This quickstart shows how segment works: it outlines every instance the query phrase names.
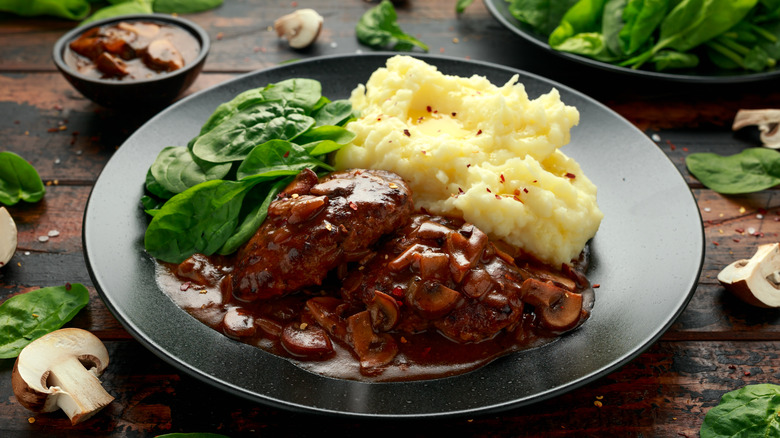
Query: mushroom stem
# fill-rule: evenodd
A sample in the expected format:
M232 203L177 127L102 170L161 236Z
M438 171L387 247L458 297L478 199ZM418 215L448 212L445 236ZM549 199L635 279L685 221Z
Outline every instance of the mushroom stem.
M96 374L96 368L91 367L88 371L77 357L71 357L61 363L53 366L46 382L51 390L55 391L55 405L52 410L56 410L57 407L61 408L71 420L72 424L76 424L89 418L114 400L113 396L106 392Z

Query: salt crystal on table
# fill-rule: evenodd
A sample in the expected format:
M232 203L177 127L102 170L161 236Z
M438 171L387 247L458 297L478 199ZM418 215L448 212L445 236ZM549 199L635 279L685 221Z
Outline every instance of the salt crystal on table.
M39 236L38 239L41 242L47 242L49 239L49 237L47 236Z
M51 237L55 237L59 236L60 232L57 230L51 230L48 232L48 236Z

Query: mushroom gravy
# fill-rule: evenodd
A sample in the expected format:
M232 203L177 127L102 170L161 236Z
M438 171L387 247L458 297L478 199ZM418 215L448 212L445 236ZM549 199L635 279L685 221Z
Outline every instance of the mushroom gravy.
M63 56L66 64L79 73L93 78L125 81L149 79L180 69L197 58L201 48L196 38L186 30L177 26L165 23L135 21L137 22L121 22L89 29L69 44Z
M464 220L408 210L412 197L402 180L387 172L354 170L334 173L319 179L311 172L304 172L270 205L267 219L250 242L234 256L206 256L197 254L177 265L158 262L157 277L161 289L179 306L205 324L231 338L287 358L303 368L319 374L348 379L382 381L418 380L449 376L472 370L508 353L543 345L582 324L588 317L594 301L593 290L584 275L588 265L587 248L571 267L552 268L501 242L491 242L484 233ZM376 233L380 222L394 223L402 218L401 225ZM356 247L356 240L377 239L363 247ZM292 282L308 276L309 280L285 289ZM321 277L311 273L323 266Z

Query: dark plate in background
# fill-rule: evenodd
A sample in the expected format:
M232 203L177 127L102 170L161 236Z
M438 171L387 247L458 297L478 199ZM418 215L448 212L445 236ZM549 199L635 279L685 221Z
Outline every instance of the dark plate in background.
M703 232L698 207L686 183L668 158L648 137L610 109L572 89L537 76L493 64L432 56L420 56L447 74L468 76L479 73L500 86L516 73L532 99L557 87L565 103L578 107L582 118L564 152L578 160L584 171L599 188L599 204L606 216L592 244L593 263L587 276L599 285L591 318L581 328L544 347L506 356L474 372L450 378L404 383L366 383L328 378L307 372L284 359L230 339L200 323L169 300L155 283L154 263L142 247L147 218L138 204L147 170L162 147L187 144L216 107L244 90L295 77L315 78L323 84L323 94L331 99L346 98L358 83L365 83L374 69L384 66L388 53L324 57L292 63L243 76L181 100L146 123L117 150L100 175L88 201L83 228L84 247L92 281L109 309L138 341L179 370L233 394L278 407L313 412L379 417L413 417L463 415L511 408L556 396L603 376L630 361L657 340L683 310L695 290L703 259Z
M547 37L537 33L528 25L517 20L510 14L507 0L483 0L485 5L492 15L504 26L527 41L556 55L579 64L616 73L642 78L651 78L675 82L690 83L731 84L763 81L780 76L780 67L776 67L770 70L759 72L737 71L718 69L712 66L701 66L693 69L677 70L670 72L661 72L623 67L595 60L587 57L559 51L553 49L549 46Z

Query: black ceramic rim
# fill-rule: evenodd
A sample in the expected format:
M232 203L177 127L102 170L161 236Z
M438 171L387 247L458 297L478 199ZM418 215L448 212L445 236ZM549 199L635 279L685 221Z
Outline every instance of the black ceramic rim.
M143 249L143 233L148 219L138 206L147 170L160 149L171 144L186 144L218 104L247 89L293 77L308 77L323 80L323 94L333 99L348 97L348 92L384 64L390 53L320 57L254 72L184 98L148 121L121 146L104 168L91 193L85 211L83 233L85 256L92 281L109 310L140 343L177 369L201 381L251 401L302 412L376 418L413 418L462 416L502 411L555 397L596 380L626 364L652 345L674 322L693 295L703 263L704 233L698 206L684 179L663 151L642 132L607 107L574 90L532 74L489 63L427 55L419 57L448 74L486 76L497 85L517 74L532 99L556 87L565 102L580 108L581 120L564 151L577 160L599 189L599 203L606 216L591 245L593 260L588 276L599 285L591 318L579 329L546 346L506 356L476 371L449 378L414 382L370 383L335 379L312 374L286 360L229 339L186 314L161 292L154 281L154 263Z
M210 51L210 38L204 29L190 20L165 14L134 14L108 18L92 22L85 26L73 28L57 40L53 48L52 57L54 62L58 69L81 80L97 84L113 86L120 86L128 84L141 84L154 82L185 74L203 61ZM64 60L64 52L68 44L90 29L114 23L133 20L140 20L172 24L186 30L196 38L200 44L200 50L197 57L182 68L166 74L147 79L140 79L129 81L110 81L92 77L79 73L68 66Z
M484 4L493 16L505 27L525 40L559 57L588 66L603 70L641 78L651 78L671 82L709 84L733 84L757 82L774 78L780 75L780 68L776 67L769 71L762 72L728 73L708 75L697 72L687 73L669 73L638 69L633 69L595 60L587 57L552 49L545 38L537 34L527 25L517 20L510 14L506 0L484 0Z

